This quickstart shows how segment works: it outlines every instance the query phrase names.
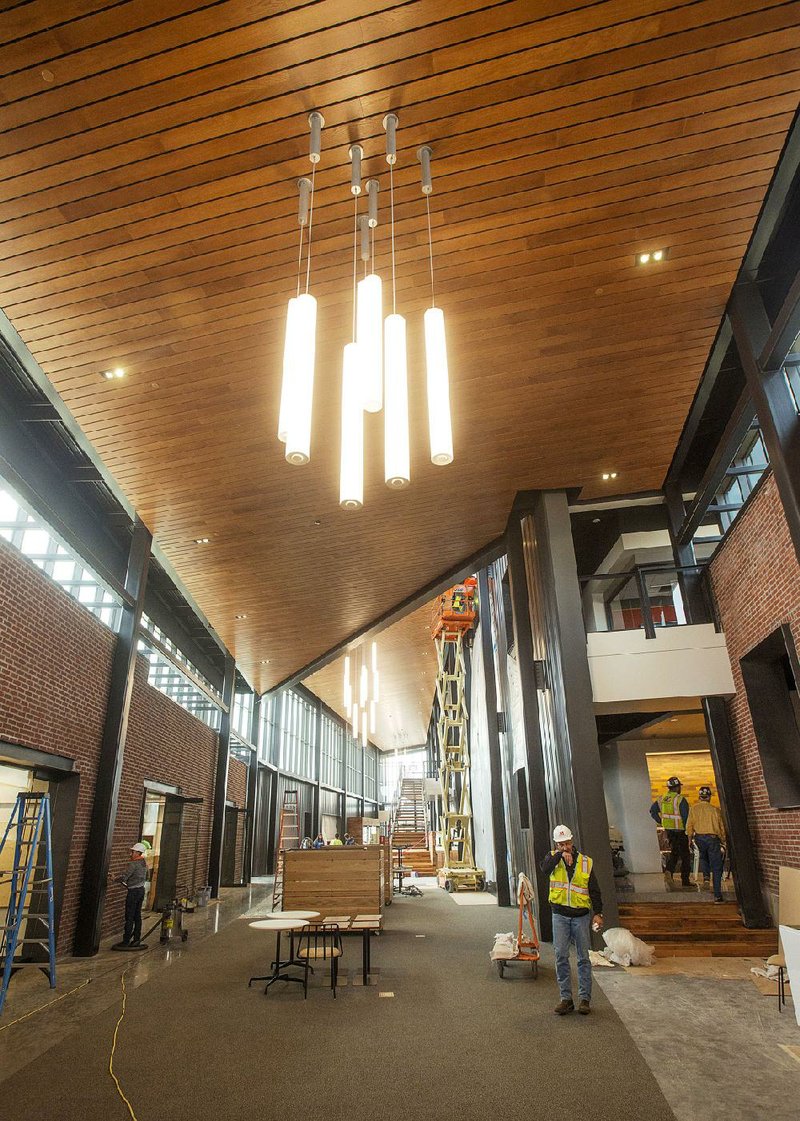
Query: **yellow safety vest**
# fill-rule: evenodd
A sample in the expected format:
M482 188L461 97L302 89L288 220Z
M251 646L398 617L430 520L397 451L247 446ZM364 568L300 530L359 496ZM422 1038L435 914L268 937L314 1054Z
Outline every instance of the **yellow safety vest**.
M681 802L684 800L682 794L669 793L661 796L659 800L662 823L663 828L670 830L684 831L685 828L683 819L680 809Z
M563 860L559 861L551 873L550 878L549 903L574 908L580 908L591 909L591 903L588 886L593 863L591 858L583 854L578 854L578 859L573 871L572 879L569 878L566 866Z

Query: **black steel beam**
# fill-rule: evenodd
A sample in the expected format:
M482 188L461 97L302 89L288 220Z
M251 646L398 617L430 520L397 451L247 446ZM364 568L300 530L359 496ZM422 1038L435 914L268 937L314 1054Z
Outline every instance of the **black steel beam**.
M756 408L759 421L796 555L800 560L800 421L782 369L785 353L779 355L775 350L768 317L756 285L750 281L743 281L736 286L731 301L730 315L737 349ZM759 356L766 352L772 355L775 364L770 368L762 368Z
M495 539L407 597L362 628L353 632L326 652L282 680L265 692L272 694L284 688L294 686L334 660L356 641L371 639L391 625L431 600L465 577L473 574L505 552L505 536Z
M502 756L497 717L498 713L497 690L492 639L488 569L482 568L478 574L480 617L479 625L483 663L485 698L487 717L487 734L490 770L490 790L493 846L495 863L498 905L510 906L512 902L508 864L508 844L502 774Z
M800 332L800 273L795 279L776 317L758 360L761 370L773 370L781 367L795 340Z
M689 510L675 534L676 541L683 546L692 540L719 488L730 464L742 442L755 416L756 412L749 386L740 396L733 409L731 416L698 488Z
M114 834L137 652L137 643L150 555L151 534L137 517L132 537L124 588L129 600L123 607L120 628L112 659L108 700L95 782L95 788L83 874L74 945L75 956L92 956L98 952ZM131 836L131 844L139 838Z
M229 656L226 660L223 688L223 702L227 707L221 714L216 766L211 831L208 882L211 888L211 898L218 898L221 881L226 798L229 763L231 724L234 699L236 672L234 659Z
M724 317L719 328L713 344L694 399L682 431L667 475L668 479L679 479L698 431L731 342L732 332L728 318Z

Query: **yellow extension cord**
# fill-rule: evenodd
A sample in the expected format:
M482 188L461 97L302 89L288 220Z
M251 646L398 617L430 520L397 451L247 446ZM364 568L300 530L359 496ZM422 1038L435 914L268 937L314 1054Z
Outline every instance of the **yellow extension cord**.
M113 1069L113 1061L116 1050L119 1028L125 1015L127 996L125 981L125 975L135 962L131 961L121 974L122 1004L120 1015L115 1025L108 1067L109 1073L114 1081L118 1093L128 1110L132 1121L138 1121L132 1106L122 1089L120 1082ZM89 978L69 991L8 1023L0 1026L0 1032L17 1024L73 994L89 984L93 979Z
M113 1069L113 1061L116 1048L119 1028L125 1015L126 1007L127 995L125 983L125 975L134 963L133 960L123 971L121 975L122 999L122 1005L120 1015L115 1025L108 1067L109 1073L114 1081L118 1093L121 1098L127 1107L132 1121L137 1121L133 1108L130 1102L123 1091L118 1078Z

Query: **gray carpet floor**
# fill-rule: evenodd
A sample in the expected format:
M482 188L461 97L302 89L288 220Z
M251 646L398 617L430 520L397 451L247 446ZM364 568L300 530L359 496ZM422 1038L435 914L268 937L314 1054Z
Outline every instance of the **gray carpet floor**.
M192 947L181 959L129 993L127 1013L120 1029L115 1068L139 1121L256 1118L297 1121L318 1117L336 1121L369 1121L376 1117L418 1121L453 1115L463 1121L493 1117L507 1121L572 1121L581 1115L602 1121L674 1121L674 1116L629 1034L596 984L591 1017L553 1015L557 994L548 947L536 981L524 966L514 966L502 981L488 958L495 931L514 927L515 912L484 907L456 907L443 893L427 892L421 899L396 899L386 914L387 931L373 942L373 965L379 966L378 983L365 988L347 983L333 1000L325 977L314 978L306 1002L300 986L247 987L248 976L265 972L275 941L240 920ZM3 1099L23 1121L80 1121L130 1118L106 1070L118 1008L104 1011L2 1084ZM361 944L356 938L346 940L343 970L359 975Z

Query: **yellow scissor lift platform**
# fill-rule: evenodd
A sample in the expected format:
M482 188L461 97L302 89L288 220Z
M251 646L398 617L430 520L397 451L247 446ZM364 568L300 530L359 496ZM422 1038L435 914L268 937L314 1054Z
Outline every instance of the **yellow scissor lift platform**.
M439 755L439 776L442 792L442 811L440 817L440 833L445 865L437 872L437 883L448 891L468 890L480 891L485 889L485 871L476 867L473 853L468 738L468 715L465 696L466 672L464 657L464 639L474 624L476 616L474 605L475 580L471 579L451 589L439 598L431 629L437 653L438 668L436 690L439 709L437 732Z

